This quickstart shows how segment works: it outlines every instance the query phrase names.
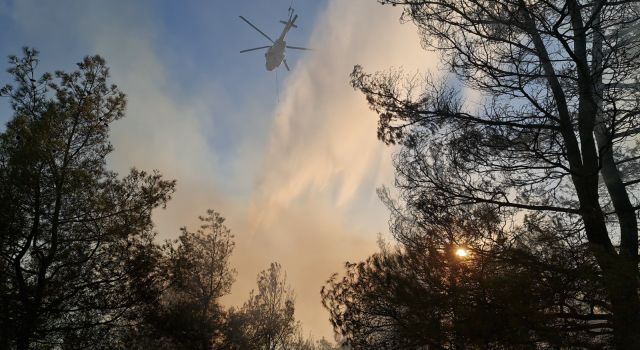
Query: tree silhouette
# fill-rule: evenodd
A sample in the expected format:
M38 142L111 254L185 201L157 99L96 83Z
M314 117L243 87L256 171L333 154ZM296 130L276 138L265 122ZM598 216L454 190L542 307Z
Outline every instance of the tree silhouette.
M640 181L637 177L637 144L634 139L638 132L638 59L640 42L636 34L640 12L636 1L574 0L540 1L509 0L487 1L455 0L382 1L404 6L403 18L416 24L421 32L424 45L439 50L445 63L465 87L481 96L480 108L464 100L459 89L434 78L406 81L399 72L370 75L357 66L352 75L352 85L364 93L372 108L380 114L378 137L386 143L399 143L403 146L397 158L398 184L408 205L423 209L423 219L436 222L451 209L462 206L469 210L483 205L493 208L503 223L518 222L525 213L542 213L548 220L561 222L562 233L571 233L570 239L586 242L601 271L610 306L616 347L620 349L640 348L640 300L638 296L638 256L637 199L634 194ZM474 240L501 238L477 236Z
M13 87L5 87L2 92L9 98L15 114L0 139L0 302L2 306L0 344L14 346L20 350L44 346L72 348L108 346L108 338L103 338L110 330L128 324L140 308L157 297L158 291L151 287L158 276L156 260L160 255L158 248L153 242L151 211L169 201L175 182L165 180L156 172L149 174L135 169L122 179L105 168L105 158L112 149L108 141L109 124L124 116L125 95L108 82L109 73L104 60L100 56L85 57L74 72L36 75L37 51L25 48L23 58L11 57L9 71L17 84ZM98 339L104 339L104 344L95 344Z
M393 248L383 244L379 252L360 263L347 263L344 275L334 274L321 291L323 304L329 311L334 329L344 343L355 349L415 349L425 347L440 349L480 349L603 348L611 343L611 326L606 293L600 282L596 265L585 246L572 248L572 253L567 255L567 245L553 237L557 232L550 232L548 227L526 227L518 238L489 246L464 245L468 255L463 257L455 254L459 246L454 244L442 245L431 239L429 234L417 235L415 229L419 224L413 223L413 241ZM408 233L395 231L395 235Z

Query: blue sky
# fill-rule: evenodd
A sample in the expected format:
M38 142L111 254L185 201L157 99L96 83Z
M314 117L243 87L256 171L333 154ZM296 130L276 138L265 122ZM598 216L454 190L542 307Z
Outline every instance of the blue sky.
M388 213L375 195L376 187L393 185L392 150L376 140L377 116L369 110L364 97L349 86L348 76L355 64L362 64L369 72L395 66L411 71L435 67L435 55L421 50L415 28L399 23L399 9L379 6L375 0L295 0L299 28L291 31L287 43L315 48L313 52L287 52L292 72L278 68L279 100L275 72L266 72L262 52L241 53L237 51L266 44L262 37L237 17L241 14L272 36L279 34L291 0L194 1L60 0L0 1L0 57L19 52L24 45L40 49L43 70L70 69L87 53L105 56L115 82L128 96L127 117L111 126L111 139L115 148L108 165L120 173L126 173L132 165L145 170L158 169L169 178L177 179L177 193L166 209L153 213L159 239L176 238L180 226L195 227L198 217L209 207L222 213L238 241L232 262L239 273L231 294L222 300L228 305L241 305L255 285L255 275L274 261L281 262L297 296L296 315L308 333L332 338L328 315L321 307L319 289L330 275L341 270L344 261L358 261L375 251L377 234L387 232ZM11 115L6 102L0 102L0 121L4 124ZM0 74L4 84L8 76Z
M245 105L249 100L260 105L267 112L275 108L279 91L286 77L286 72L277 72L281 75L276 84L275 74L265 71L262 51L239 54L240 49L264 45L266 40L237 17L242 15L251 20L264 31L275 38L283 27L277 20L286 18L290 0L248 1L120 1L64 1L50 2L24 1L2 1L0 8L0 57L5 58L10 54L19 54L23 46L34 47L41 51L42 70L70 69L86 54L101 54L110 62L110 50L95 44L90 35L77 35L86 27L94 23L99 31L117 32L108 26L109 21L115 19L116 23L132 30L146 31L141 33L151 46L155 56L164 69L169 86L165 88L177 99L185 99L213 84L218 86L219 108ZM233 127L231 118L218 118L219 126L213 129L207 141L223 159L236 156L233 151L241 137L239 128ZM307 42L315 21L325 1L294 1L299 18L299 28L291 31L287 39L291 44ZM300 56L296 51L287 56L291 66L295 66ZM3 125L10 115L5 102L0 119ZM34 29L29 29L31 17L39 22ZM75 14L85 19L68 21ZM267 123L267 119L255 121Z

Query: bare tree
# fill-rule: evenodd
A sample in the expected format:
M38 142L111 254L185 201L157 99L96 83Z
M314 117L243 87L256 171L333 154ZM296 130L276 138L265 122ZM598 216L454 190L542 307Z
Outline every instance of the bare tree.
M538 212L561 222L577 238L587 241L602 273L610 304L616 346L620 349L640 349L640 300L638 296L638 200L634 194L640 181L638 174L639 91L636 81L639 68L640 40L636 34L640 15L638 1L572 0L412 0L381 2L404 6L404 19L413 21L422 33L423 44L442 53L444 62L466 88L467 97L472 90L482 97L480 108L463 99L459 88L433 78L405 83L400 73L369 75L357 66L352 75L352 85L364 92L372 108L380 114L379 137L386 143L400 143L404 146L396 159L399 171L398 185L403 192L408 205L422 208L426 219L433 221L443 218L433 213L445 213L452 207L488 205L499 212L505 224L525 213ZM479 240L501 237L475 237Z

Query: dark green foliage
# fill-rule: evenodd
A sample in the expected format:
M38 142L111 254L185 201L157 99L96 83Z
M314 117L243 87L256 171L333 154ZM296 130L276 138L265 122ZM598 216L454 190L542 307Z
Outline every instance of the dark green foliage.
M33 348L37 343L46 348L59 343L66 349L88 347L98 348L95 339L103 339L103 346L108 346L104 335L114 328L125 326L148 304L158 297L160 291L153 288L158 275L157 262L161 254L153 239L151 210L165 205L173 191L174 182L163 180L159 174L134 170L122 179L105 168L105 158L112 149L108 141L109 124L124 116L125 96L113 85L108 84L108 70L101 56L86 57L73 73L57 72L36 77L37 52L26 48L23 58L12 57L10 71L16 82L16 87L2 89L11 101L15 115L0 138L0 271L0 303L4 308L0 314L0 322L3 326L0 343L23 349Z
M235 272L228 263L235 244L231 232L224 224L224 219L216 211L208 210L206 216L200 218L202 225L195 233L185 228L181 228L181 234L177 240L167 242L163 248L164 258L162 262L165 276L163 292L155 306L144 316L143 323L126 334L129 349L216 349L223 340L223 331L226 327L226 313L220 303L220 297L228 294L235 277Z
M383 246L380 252L359 263L347 263L344 276L334 275L322 290L323 305L330 311L332 324L345 343L356 349L420 349L427 346L438 349L511 349L570 348L600 348L610 343L611 326L606 297L594 262L589 259L587 247L574 247L574 256L568 256L564 245L554 244L551 254L544 257L533 254L545 238L536 234L525 242L493 247L489 250L471 249L469 257L461 258L454 254L454 246L437 246L427 239L394 250Z

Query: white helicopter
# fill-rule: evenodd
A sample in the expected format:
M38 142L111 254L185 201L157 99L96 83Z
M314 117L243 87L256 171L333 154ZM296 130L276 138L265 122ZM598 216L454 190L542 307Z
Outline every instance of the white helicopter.
M299 15L294 15L294 10L289 7L289 18L286 22L281 20L280 22L285 25L284 29L278 38L274 41L269 36L259 29L248 20L242 16L238 16L257 31L270 41L272 45L258 47L240 51L240 53L268 48L267 52L265 53L266 63L266 68L269 72L279 67L282 62L289 72L290 69L285 58L285 48L300 50L312 50L308 48L292 46L286 45L285 38L288 32L292 27L297 28L295 22Z

